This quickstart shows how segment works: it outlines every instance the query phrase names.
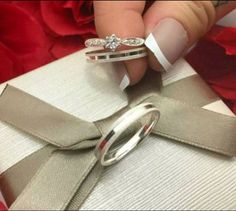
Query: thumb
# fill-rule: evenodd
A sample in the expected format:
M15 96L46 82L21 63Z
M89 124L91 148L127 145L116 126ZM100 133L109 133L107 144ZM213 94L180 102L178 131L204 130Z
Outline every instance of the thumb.
M150 66L155 70L160 70L161 65L166 71L181 55L209 30L216 21L235 8L236 8L236 2L229 2L216 8L215 8L212 1L160 1L154 3L149 9L144 16L144 22L146 30L147 38L145 43L152 53L150 53L149 60Z

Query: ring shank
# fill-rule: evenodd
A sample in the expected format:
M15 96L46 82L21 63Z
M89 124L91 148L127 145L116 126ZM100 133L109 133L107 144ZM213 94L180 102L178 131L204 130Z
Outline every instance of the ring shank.
M108 52L104 50L99 50L87 52L85 53L88 62L97 63L113 62L122 61L140 58L147 56L147 51L145 47L141 47L139 48L135 48L127 50L112 52Z
M99 141L95 150L95 155L100 161L103 166L108 166L117 162L123 158L145 139L150 133L153 128L156 124L159 118L160 114L157 108L153 105L149 103L145 103L147 104L142 104L132 109L119 118L114 124L106 135ZM113 145L118 142L123 133L127 131L132 125L138 122L140 126L140 120L147 118L145 117L149 117L147 122L143 124L139 128L130 139L124 143L124 141L120 144L114 148Z

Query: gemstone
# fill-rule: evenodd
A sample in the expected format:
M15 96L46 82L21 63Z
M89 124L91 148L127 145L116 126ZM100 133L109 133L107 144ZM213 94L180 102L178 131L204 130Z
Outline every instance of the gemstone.
M121 39L115 36L117 35L113 34L111 36L107 36L106 39L106 43L105 48L107 48L113 51L115 51L117 47L121 44Z
M140 46L144 44L144 40L140 38L127 38L123 40L122 39L122 44L129 46Z
M89 39L85 41L85 46L88 47L101 47L105 45L106 43L107 42L103 39L97 38L92 38L94 39Z

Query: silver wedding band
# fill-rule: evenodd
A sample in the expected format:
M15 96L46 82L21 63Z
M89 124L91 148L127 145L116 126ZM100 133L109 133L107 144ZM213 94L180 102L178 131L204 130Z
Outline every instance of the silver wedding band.
M108 166L113 164L119 161L123 158L130 152L146 138L150 133L158 121L160 116L160 112L153 104L149 103L143 103L131 109L121 116L111 127L108 131L100 140L97 144L95 150L95 155L100 162L104 166ZM132 136L130 138L130 132L132 132Z
M138 48L134 48L127 50L118 51L112 52L108 52L104 50L99 50L86 52L85 54L88 62L97 63L114 62L123 61L141 58L147 56L147 50L145 47L142 47Z
M112 36L108 36L104 39L100 38L92 38L85 41L85 46L88 47L103 47L112 51L116 51L117 48L121 45L123 45L133 47L138 47L143 45L145 41L143 40L145 39L133 37L125 38L122 39L117 37L115 34L110 35Z

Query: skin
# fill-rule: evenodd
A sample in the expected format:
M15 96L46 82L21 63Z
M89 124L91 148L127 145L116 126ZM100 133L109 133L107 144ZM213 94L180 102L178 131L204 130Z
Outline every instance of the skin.
M183 26L187 32L189 40L188 47L192 46L200 38L213 26L215 22L234 9L236 9L236 1L230 1L227 3L216 8L213 5L211 1L154 1L147 11L144 12L146 1L94 1L95 23L98 35L103 38L108 35L115 34L119 37L147 37L148 35L160 20L164 18L173 18L179 21ZM126 66L130 79L132 85L138 83L144 75L148 66L157 71L160 69L160 65L151 52L147 58L144 58L127 61L124 62Z

